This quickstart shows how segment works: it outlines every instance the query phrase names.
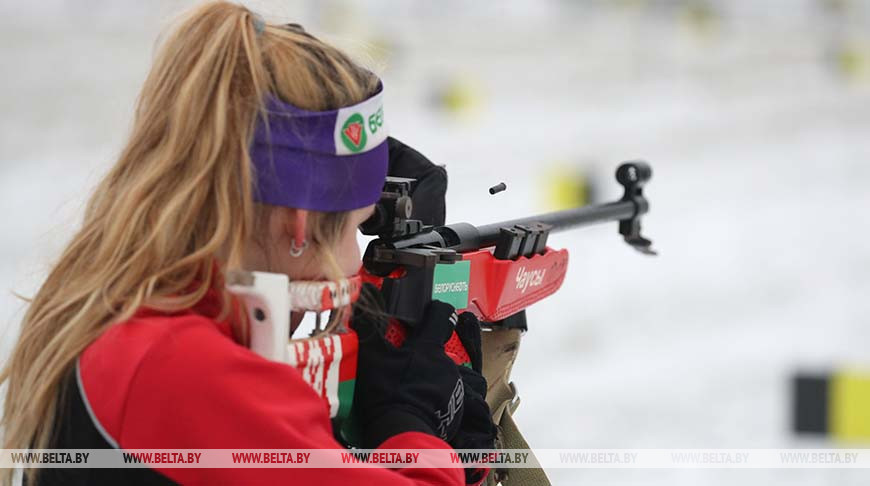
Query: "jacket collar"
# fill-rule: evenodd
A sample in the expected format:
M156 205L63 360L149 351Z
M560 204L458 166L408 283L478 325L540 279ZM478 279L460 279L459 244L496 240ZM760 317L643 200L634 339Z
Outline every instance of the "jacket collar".
M201 299L189 308L177 311L166 311L144 306L140 307L133 317L178 316L194 314L205 317L212 321L221 333L241 344L244 340L238 333L241 326L245 325L246 321L242 302L232 294L226 291L223 272L216 262L212 272L211 284ZM229 306L229 312L221 320L220 316L225 298L230 299ZM201 279L195 279L188 288L192 291L201 283Z

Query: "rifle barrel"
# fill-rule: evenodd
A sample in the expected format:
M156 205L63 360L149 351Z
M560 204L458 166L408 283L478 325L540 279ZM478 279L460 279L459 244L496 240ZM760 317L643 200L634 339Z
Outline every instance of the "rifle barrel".
M552 226L551 233L608 221L618 221L632 218L637 214L638 209L633 201L625 201L625 200L598 205L586 206L575 208L490 224L478 226L480 248L497 245L500 233L500 228L510 228L516 225L539 223L547 224Z

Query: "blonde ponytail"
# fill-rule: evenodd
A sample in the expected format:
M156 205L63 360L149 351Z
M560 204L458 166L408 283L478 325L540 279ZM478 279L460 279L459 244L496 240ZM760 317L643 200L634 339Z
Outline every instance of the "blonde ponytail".
M0 372L0 381L8 384L2 420L4 449L46 448L51 444L61 385L80 353L110 325L127 320L142 306L171 311L189 308L214 287L224 290L217 269L238 267L248 238L257 223L248 146L265 95L270 92L302 108L312 110L332 109L360 102L375 89L377 78L341 53L299 29L264 24L261 33L255 27L256 16L243 7L222 1L203 5L188 12L164 40L139 97L130 138L118 160L91 196L82 224L30 304L11 358ZM320 214L315 226L324 245L336 238L345 214ZM29 484L35 485L37 470L27 470ZM3 470L3 482L10 481L11 470Z

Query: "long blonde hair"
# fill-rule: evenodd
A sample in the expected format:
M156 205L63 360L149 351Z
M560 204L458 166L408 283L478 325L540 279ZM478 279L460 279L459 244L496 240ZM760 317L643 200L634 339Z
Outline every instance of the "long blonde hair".
M339 51L306 33L298 26L264 24L246 8L223 1L199 6L184 14L162 43L138 99L131 135L117 162L100 183L87 206L82 224L28 307L13 354L0 373L0 381L8 384L2 421L5 449L46 448L51 444L61 385L80 353L112 324L126 321L142 306L171 311L189 308L221 281L220 269L237 268L262 209L252 201L253 175L248 149L255 122L263 111L262 101L268 92L306 110L333 109L361 102L375 90L378 79ZM336 239L345 222L346 213L315 213L310 223L316 240L325 248ZM2 479L9 481L8 468Z

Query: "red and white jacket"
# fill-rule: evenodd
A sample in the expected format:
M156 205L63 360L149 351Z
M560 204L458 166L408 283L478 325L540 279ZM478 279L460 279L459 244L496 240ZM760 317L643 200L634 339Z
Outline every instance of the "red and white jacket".
M294 367L264 359L235 341L230 323L214 319L221 305L217 292L212 291L193 309L172 315L143 309L127 322L114 324L84 350L68 380L67 400L59 409L57 448L182 449L295 449L342 448L333 436L327 402L315 393ZM39 484L165 484L208 485L231 484L315 484L319 486L355 484L400 485L465 485L462 465L454 469L410 468L399 469L371 468L310 469L302 468L234 468L212 469L175 468L131 469L42 469ZM381 449L450 449L449 445L437 437L419 432L403 432L383 442Z

